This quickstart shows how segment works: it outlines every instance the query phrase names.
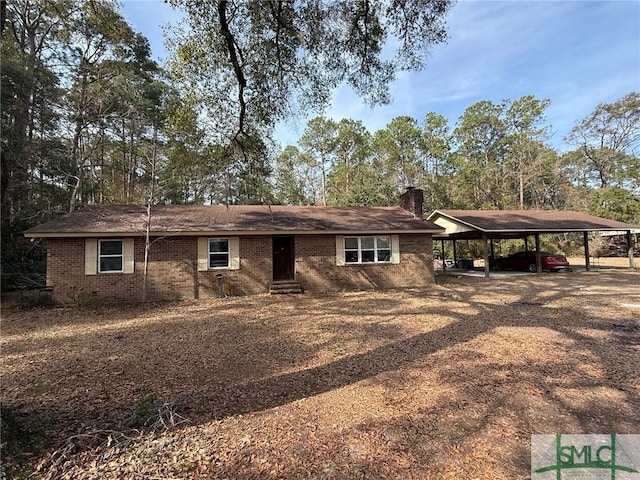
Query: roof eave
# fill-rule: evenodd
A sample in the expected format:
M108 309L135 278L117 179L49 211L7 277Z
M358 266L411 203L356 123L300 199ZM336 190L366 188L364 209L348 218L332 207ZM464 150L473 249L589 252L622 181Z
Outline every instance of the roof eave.
M583 233L588 232L620 231L620 229L608 228L595 228L565 229L542 230L538 229L494 230L458 232L452 233L438 233L434 234L434 239L440 240L453 239L474 239L473 238L481 239L483 235L489 238L503 236L506 238L518 238L521 236L527 236L537 234Z
M190 231L154 231L150 232L150 236L154 237L199 236L259 236L282 235L379 235L402 234L438 234L443 232L443 229L371 229L349 230L344 229L332 230L224 230ZM28 232L24 232L25 238L76 238L99 237L142 237L146 233L138 231L108 232L93 231L89 232Z

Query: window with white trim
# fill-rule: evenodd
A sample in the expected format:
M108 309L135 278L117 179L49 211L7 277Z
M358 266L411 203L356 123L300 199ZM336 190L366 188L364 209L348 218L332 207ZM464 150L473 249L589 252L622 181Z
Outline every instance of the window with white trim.
M344 258L346 264L379 263L391 263L391 240L390 236L344 236Z
M100 273L115 272L124 272L123 240L116 240L110 239L108 240L99 240L98 249L98 270Z
M208 249L209 255L209 269L222 268L229 268L230 264L230 259L229 238L210 238L208 243L209 247Z

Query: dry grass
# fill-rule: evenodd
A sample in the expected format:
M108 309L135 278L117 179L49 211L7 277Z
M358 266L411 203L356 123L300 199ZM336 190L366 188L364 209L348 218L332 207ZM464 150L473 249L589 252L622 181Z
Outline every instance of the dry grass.
M445 278L445 283L431 290L347 293L330 296L249 297L159 305L4 311L2 323L2 402L21 423L21 432L41 432L40 451L4 456L13 472L49 478L111 478L330 479L389 478L528 479L531 433L638 433L640 413L640 273L622 269L616 272L547 274L509 279ZM140 420L167 402L190 422L151 436Z
M596 269L599 268L629 268L629 261L628 257L590 257L590 265ZM583 267L585 264L585 257L567 257L570 264L574 266L579 266ZM640 268L640 259L636 257L634 260L634 265L636 268Z

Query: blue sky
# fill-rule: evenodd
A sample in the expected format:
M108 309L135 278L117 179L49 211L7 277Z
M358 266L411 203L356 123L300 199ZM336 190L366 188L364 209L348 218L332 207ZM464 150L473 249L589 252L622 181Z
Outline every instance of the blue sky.
M548 123L552 125L552 145L562 151L570 149L562 140L577 120L584 118L601 102L614 102L629 92L640 90L640 1L478 1L462 0L452 8L447 18L449 41L433 48L427 66L422 72L401 73L391 86L393 100L391 104L370 109L346 86L337 90L325 114L333 119L350 118L362 121L371 132L385 127L395 116L410 115L421 123L429 111L447 116L451 128L466 108L481 100L489 100L497 103L505 99L514 100L528 94L552 100L547 112ZM150 39L153 55L161 61L165 56L162 26L177 20L181 16L159 0L123 0L123 13L132 26ZM279 125L276 133L283 144L295 144L305 128L305 118Z

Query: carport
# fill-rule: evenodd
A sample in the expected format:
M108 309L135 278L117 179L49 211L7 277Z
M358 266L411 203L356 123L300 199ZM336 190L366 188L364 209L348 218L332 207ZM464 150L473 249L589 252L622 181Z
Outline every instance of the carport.
M456 241L461 240L483 240L484 276L489 278L490 260L493 256L493 240L502 239L523 239L526 246L528 237L534 236L535 245L537 272L541 274L542 268L540 253L540 235L579 232L583 233L585 263L586 269L590 271L588 232L625 231L628 248L629 266L634 267L632 231L640 227L575 211L531 210L436 210L428 216L428 220L444 228L444 234L433 234L434 241L441 241L443 253L445 241L453 241L454 260L456 260Z

